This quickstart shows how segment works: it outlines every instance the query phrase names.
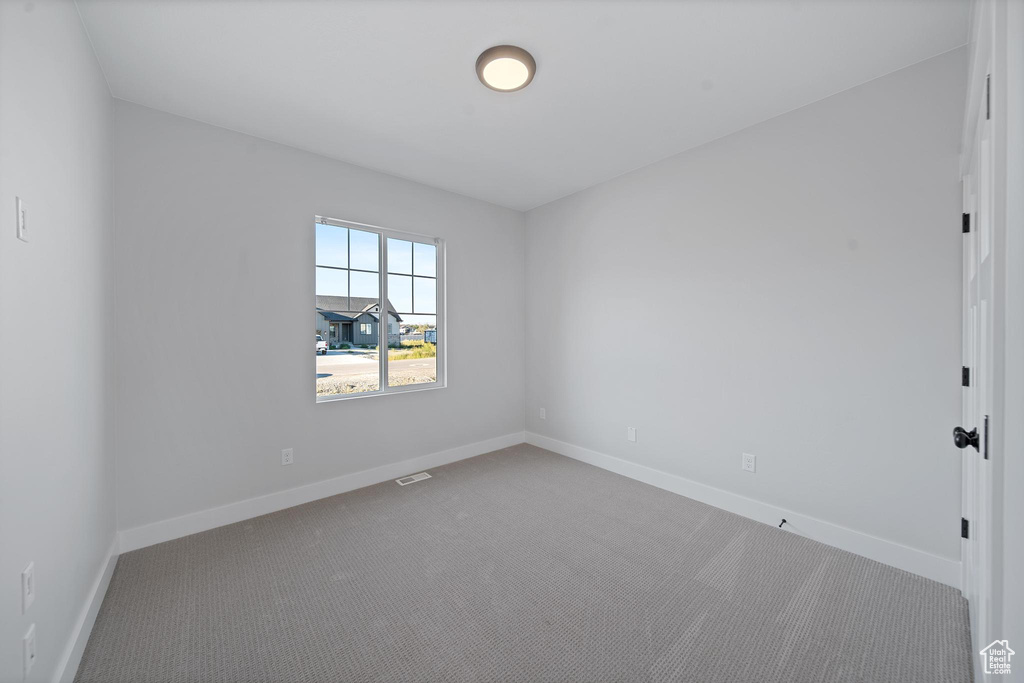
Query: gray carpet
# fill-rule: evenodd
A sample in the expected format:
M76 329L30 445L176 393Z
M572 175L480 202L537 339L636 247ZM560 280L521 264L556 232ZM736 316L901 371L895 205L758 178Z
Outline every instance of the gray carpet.
M522 445L431 470L434 478L405 487L389 482L121 555L75 681L87 682L486 681L663 681L714 682L887 681L958 682L971 680L967 604L954 589L530 446Z

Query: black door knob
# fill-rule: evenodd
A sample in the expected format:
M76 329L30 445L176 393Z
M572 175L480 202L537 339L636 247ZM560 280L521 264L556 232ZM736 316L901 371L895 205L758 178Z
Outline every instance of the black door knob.
M969 445L974 447L976 451L979 450L979 438L977 429L973 429L969 432L958 426L953 431L954 443L958 448L963 449Z

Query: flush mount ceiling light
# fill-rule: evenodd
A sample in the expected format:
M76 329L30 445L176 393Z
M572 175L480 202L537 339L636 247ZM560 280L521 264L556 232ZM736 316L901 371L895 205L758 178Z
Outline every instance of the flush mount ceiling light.
M528 52L521 48L509 45L502 45L489 48L480 55L476 63L476 71L481 82L486 86L494 90L502 92L511 92L519 90L527 86L533 79L536 69L536 64L534 59Z

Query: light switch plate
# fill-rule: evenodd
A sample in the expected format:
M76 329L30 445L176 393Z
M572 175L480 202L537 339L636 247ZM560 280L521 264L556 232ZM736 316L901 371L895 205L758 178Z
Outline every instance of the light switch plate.
M34 562L30 562L21 575L22 601L22 613L25 614L34 601L36 593L36 587L34 575Z
M632 442L637 442L637 431L635 427L627 427L627 441Z
M539 418L543 420L546 419L546 409L544 408L540 408L539 411Z
M16 197L16 211L17 233L17 238L25 242L29 242L26 223L26 209L24 201L20 197Z

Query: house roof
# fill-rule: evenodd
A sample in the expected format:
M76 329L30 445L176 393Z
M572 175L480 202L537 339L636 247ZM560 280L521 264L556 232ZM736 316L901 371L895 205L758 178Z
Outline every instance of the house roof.
M353 318L339 313L318 309L318 312L329 322L351 322Z
M370 309L378 305L379 299L371 297L355 297L316 295L316 309L323 314L330 314L343 316L341 318L335 319L324 317L332 322L339 321L351 321ZM403 319L398 315L392 303L388 301L388 310L399 322Z

